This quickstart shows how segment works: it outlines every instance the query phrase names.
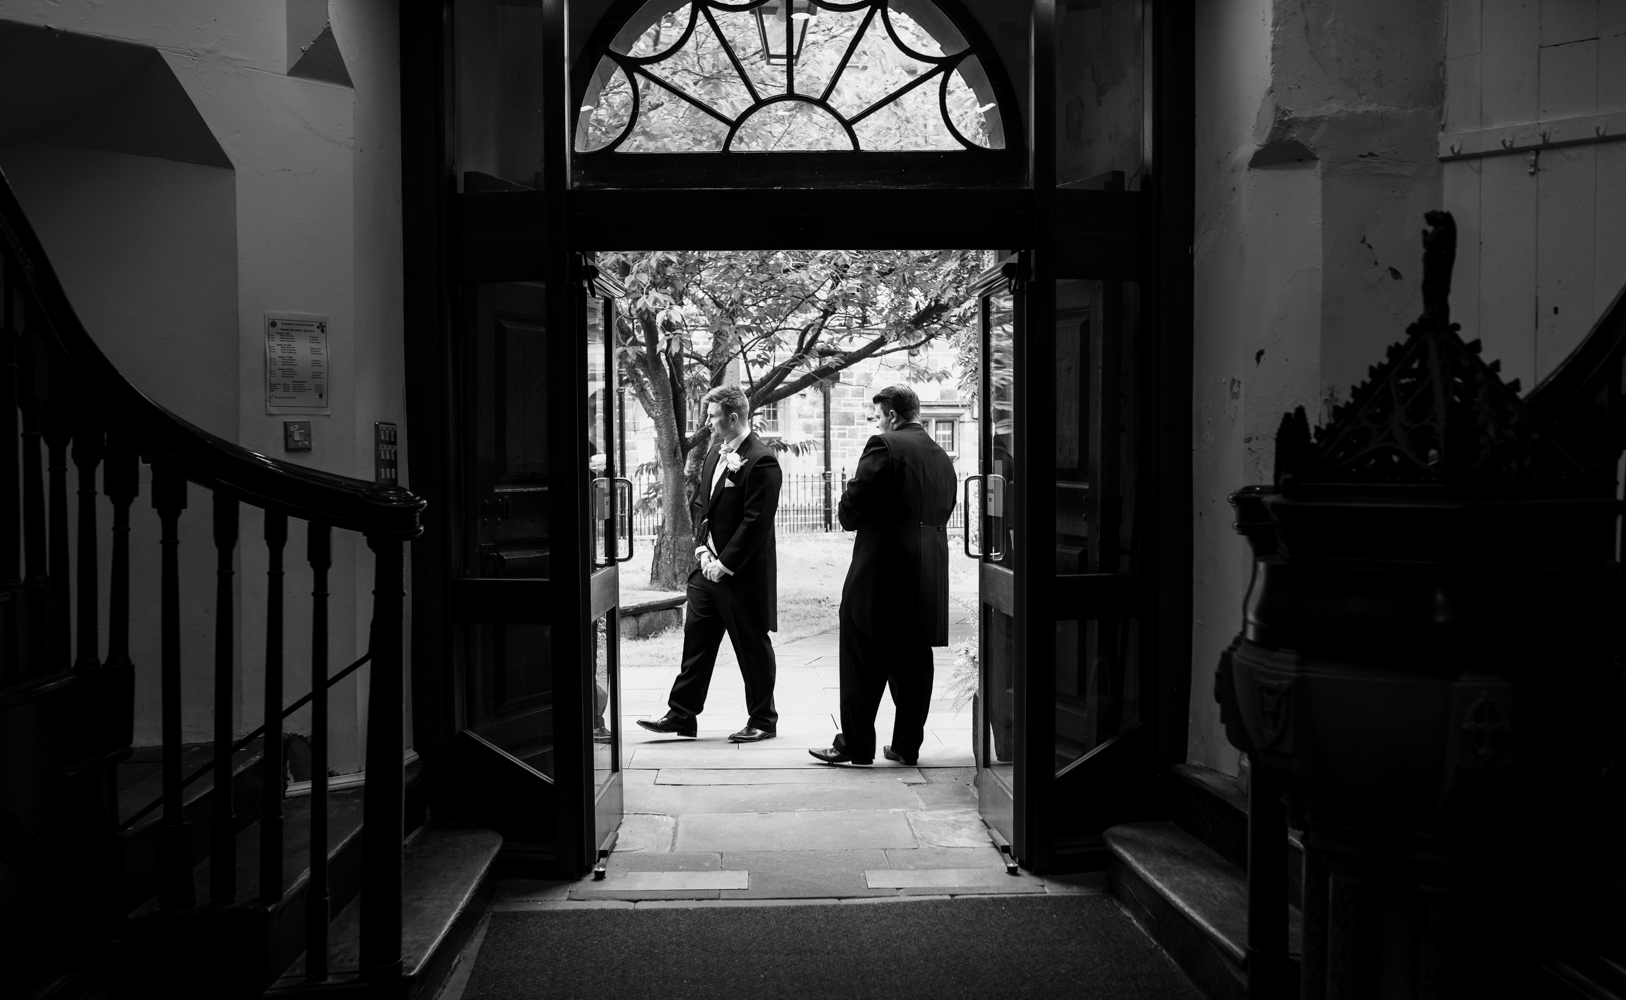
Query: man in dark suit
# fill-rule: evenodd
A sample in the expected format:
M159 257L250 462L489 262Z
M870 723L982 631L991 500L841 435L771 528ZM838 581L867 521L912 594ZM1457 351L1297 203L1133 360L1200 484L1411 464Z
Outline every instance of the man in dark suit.
M689 578L683 662L669 697L669 711L658 721L639 720L639 725L651 731L695 737L723 633L729 635L743 674L749 718L745 727L728 738L737 744L774 738L778 717L773 699L777 663L768 632L777 630L777 572L774 525L782 474L774 454L748 427L749 404L738 386L720 386L705 395L714 442L701 471L699 487L691 506L699 566Z
M842 528L857 532L840 608L841 732L830 749L808 751L824 763L871 764L876 744L875 718L883 692L889 685L896 710L892 744L883 748L887 759L913 765L922 746L933 681L932 646L948 645L948 549L946 525L955 504L957 479L952 462L918 421L919 401L913 389L897 384L881 390L871 400L878 433L871 437L841 498L839 512Z

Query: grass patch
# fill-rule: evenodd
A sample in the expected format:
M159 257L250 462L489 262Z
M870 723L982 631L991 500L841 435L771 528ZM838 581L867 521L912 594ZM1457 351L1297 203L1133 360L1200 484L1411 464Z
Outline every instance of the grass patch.
M854 536L850 533L781 535L777 540L779 629L773 636L775 646L837 629L841 591L849 567ZM682 628L675 628L654 637L620 643L623 667L675 666L682 657ZM977 584L977 561L965 557L958 538L950 538L950 592L957 598L968 594L974 603ZM622 566L622 590L647 587L651 545L642 545L636 559Z

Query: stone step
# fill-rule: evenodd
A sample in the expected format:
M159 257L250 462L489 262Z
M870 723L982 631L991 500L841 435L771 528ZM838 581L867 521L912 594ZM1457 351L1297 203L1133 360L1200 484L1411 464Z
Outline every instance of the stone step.
M1244 1000L1247 993L1247 975L1244 961L1247 930L1247 885L1244 871L1191 833L1171 822L1126 824L1108 829L1103 836L1109 851L1109 889L1142 928L1155 939L1206 995L1217 1000ZM1302 923L1297 909L1289 906L1289 950L1293 968L1288 977L1296 990Z
M1247 866L1248 801L1236 778L1199 765L1184 764L1174 767L1180 792L1180 810L1175 819L1180 825L1232 863L1245 871ZM1295 906L1302 906L1303 851L1297 831L1287 830L1288 843L1287 862L1289 900Z
M463 825L431 824L419 830L407 843L403 869L402 986L386 995L411 1000L435 997L456 966L491 904L495 889L493 868L503 838L487 828ZM265 995L269 997L287 997L341 991L363 985L360 973L361 897L355 898L332 923L329 980L318 985L305 982L305 957L301 955Z

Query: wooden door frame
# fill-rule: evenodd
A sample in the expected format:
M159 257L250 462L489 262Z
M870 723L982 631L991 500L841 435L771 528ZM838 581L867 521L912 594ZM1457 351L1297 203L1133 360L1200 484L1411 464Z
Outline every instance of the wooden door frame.
M424 536L412 552L414 742L434 775L448 760L463 711L449 624L448 580L461 566L454 515L460 444L442 429L455 396L451 330L459 276L478 270L484 280L502 280L500 261L524 261L531 278L538 261L555 281L568 279L568 252L549 260L541 233L565 231L570 249L587 249L588 233L613 232L619 245L666 242L675 230L697 249L969 246L1035 249L1035 277L1132 278L1143 282L1145 329L1150 333L1148 385L1153 422L1141 472L1155 500L1150 536L1154 622L1146 712L1156 727L1150 782L1184 761L1191 679L1192 511L1190 450L1192 383L1192 249L1194 210L1194 0L1146 0L1144 161L1152 168L1140 192L1057 191L1054 187L1054 146L1029 127L1029 186L962 189L640 190L569 190L571 136L545 135L549 164L540 190L458 195L455 150L455 68L451 0L402 6L400 16L404 299L409 473L414 491L428 500ZM565 0L544 0L549 36L560 39L554 59L564 60ZM576 703L569 728L588 727L591 708L582 691L555 690L558 705ZM561 490L555 524L575 524L587 497ZM1027 593L1030 620L1054 620L1054 593ZM568 67L560 63L545 97L568 111ZM584 448L585 437L562 427L550 430L566 459ZM1054 85L1030 96L1033 107L1054 121ZM1023 659L1055 650L1020 629ZM590 855L591 829L579 831L571 854ZM590 771L592 758L579 752L558 766ZM574 363L581 348L559 345L558 364ZM590 797L580 805L577 825L593 823ZM1043 425L1038 399L1032 399L1034 427ZM1019 793L1044 795L1042 779ZM1040 692L1021 692L1018 712ZM665 211L658 225L651 209L657 200ZM591 774L584 773L580 786L591 796ZM1037 723L1049 735L1053 718Z

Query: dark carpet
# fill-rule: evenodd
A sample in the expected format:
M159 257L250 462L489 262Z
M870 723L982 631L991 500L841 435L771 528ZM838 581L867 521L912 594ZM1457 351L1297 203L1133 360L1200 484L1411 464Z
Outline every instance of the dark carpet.
M1123 998L1202 998L1188 980L1108 896L964 898L887 904L665 909L594 909L494 914L468 984L464 1000L520 1000L524 998L640 998L729 1000L738 997L789 1000L793 998L1001 998Z

